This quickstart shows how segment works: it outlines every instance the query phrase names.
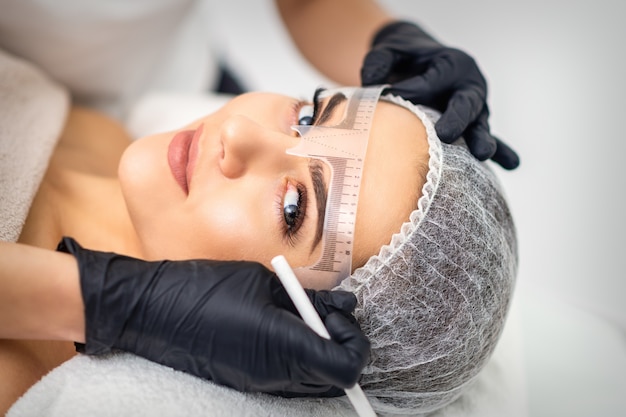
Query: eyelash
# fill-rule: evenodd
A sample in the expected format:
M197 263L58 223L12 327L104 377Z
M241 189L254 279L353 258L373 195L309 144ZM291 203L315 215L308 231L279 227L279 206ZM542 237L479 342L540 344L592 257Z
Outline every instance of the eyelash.
M318 117L319 109L319 95L326 89L322 88L318 88L315 92L312 100L313 106L313 113L310 117L311 119L309 125L314 125ZM298 117L298 124L302 126L301 119L299 116L300 112L304 106L310 105L310 102L304 101L298 101L295 105L295 112Z
M287 244L293 247L297 243L300 236L301 227L306 217L308 199L306 187L299 183L295 183L291 180L287 180L285 186L276 200L277 210L280 221L282 232ZM289 185L290 186L294 187L298 195L297 215L295 219L295 224L291 225L287 224L287 220L285 214L285 199L286 199Z

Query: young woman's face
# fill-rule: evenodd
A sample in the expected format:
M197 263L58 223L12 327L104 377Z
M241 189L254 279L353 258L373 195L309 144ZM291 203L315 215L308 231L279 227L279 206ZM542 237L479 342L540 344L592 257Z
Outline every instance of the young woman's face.
M143 138L133 143L124 154L118 171L130 215L147 259L186 259L199 258L258 261L268 266L275 255L283 254L293 267L311 265L320 257L322 245L318 239L324 208L318 201L318 196L326 191L330 178L330 168L316 160L288 155L285 150L298 144L299 138L290 127L299 123L299 101L289 97L265 93L250 93L235 98L218 111L180 130ZM417 117L404 108L380 101L375 112L364 168L358 206L354 245L353 268L360 266L396 233L414 208L424 180L417 169L418 165L427 163L427 146L423 127ZM312 281L302 283L309 288L332 288L336 283Z

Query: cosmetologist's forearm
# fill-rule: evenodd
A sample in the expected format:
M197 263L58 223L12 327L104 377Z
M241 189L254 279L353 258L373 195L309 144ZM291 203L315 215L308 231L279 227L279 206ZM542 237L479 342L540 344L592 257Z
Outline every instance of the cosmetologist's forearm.
M341 85L360 85L360 70L365 56L370 47L375 32L393 18L373 0L276 0L280 14L297 47L307 60L326 76Z
M0 338L12 339L62 340L84 342L84 309L76 260L70 255L22 244L0 242Z

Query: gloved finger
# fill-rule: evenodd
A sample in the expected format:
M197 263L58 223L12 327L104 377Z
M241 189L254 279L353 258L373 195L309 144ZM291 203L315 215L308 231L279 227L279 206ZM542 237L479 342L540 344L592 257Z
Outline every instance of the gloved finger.
M396 55L388 49L380 47L382 48L374 48L368 52L363 62L361 69L361 81L363 86L381 84L385 83L396 61Z
M322 319L323 320L330 314L336 312L340 313L350 321L354 325L360 328L356 318L351 314L355 309L357 302L356 296L351 292L339 290L332 291L328 290L322 290L318 291L310 289L304 289L307 296ZM301 316L282 284L278 283L278 288L273 289L273 297L276 307L287 310L298 316Z
M452 61L441 58L435 58L422 74L393 83L389 90L393 94L398 95L416 104L424 104L437 108L436 101L441 101L442 96L448 97L447 92L451 90L455 81L451 74L455 74L455 69Z
M475 122L470 125L463 135L471 154L480 161L486 160L492 157L496 153L497 145L495 138L490 133L488 122L489 111L487 107L485 107L478 117Z
M505 169L512 170L518 167L520 163L520 159L517 153L511 148L506 144L496 137L495 138L497 144L497 148L495 154L490 158L497 163Z
M352 313L356 307L357 301L356 296L351 292L339 290L331 291L326 290L318 291L308 289L304 289L319 315L324 318L329 314L333 312Z
M286 398L309 397L325 397L323 398L337 397L345 395L345 391L341 388L333 386L325 385L306 384L302 383L303 384L291 385L289 391L273 391L268 393Z
M323 321L330 314L336 312L340 313L350 321L350 323L356 326L360 329L360 325L356 319L352 314L356 306L357 302L356 296L351 292L339 290L331 291L317 291L305 289L305 291Z
M505 169L512 170L518 167L520 162L518 154L510 147L505 143L490 133L487 120L489 112L487 107L479 117L475 125L463 133L471 153L479 160L491 159ZM493 151L489 150L493 147Z
M316 354L310 369L315 369L318 376L321 380L338 387L344 388L353 386L358 380L362 370L368 360L370 352L370 342L363 333L346 318L338 313L331 313L326 318L325 325L333 341L326 341L321 355Z
M438 135L441 141L445 143L451 143L458 139L469 126L477 122L477 120L486 108L485 103L485 98L478 89L471 88L456 91L451 97L445 110L437 122L435 126ZM488 110L484 121L488 116Z
M295 315L300 316L293 302L288 294L286 290L280 281L277 276L274 276L270 284L271 288L272 299L276 307L282 309L289 311Z

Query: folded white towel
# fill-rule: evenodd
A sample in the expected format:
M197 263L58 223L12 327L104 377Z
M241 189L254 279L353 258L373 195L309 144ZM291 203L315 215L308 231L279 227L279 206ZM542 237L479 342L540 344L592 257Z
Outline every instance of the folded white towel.
M34 386L9 410L7 417L54 417L77 416L103 417L144 416L224 417L239 416L268 416L313 417L345 416L357 417L346 397L327 399L309 399L305 398L289 399L262 394L246 394L213 383L151 362L131 354L121 353L99 357L79 355L55 369ZM490 361L478 376L475 382L458 400L434 413L429 417L527 417L524 382L521 376L521 369L518 316L515 312L510 317L499 344Z
M51 417L70 416L184 416L188 417L199 416L355 416L349 405L339 400L301 399L289 400L264 394L245 394L151 362L130 354L117 354L101 357L77 356L52 372L30 390L28 395L14 405L6 417L45 416Z
M17 241L27 216L31 204L48 165L49 158L62 130L69 107L69 95L66 90L50 79L42 72L32 65L0 50L0 241Z

